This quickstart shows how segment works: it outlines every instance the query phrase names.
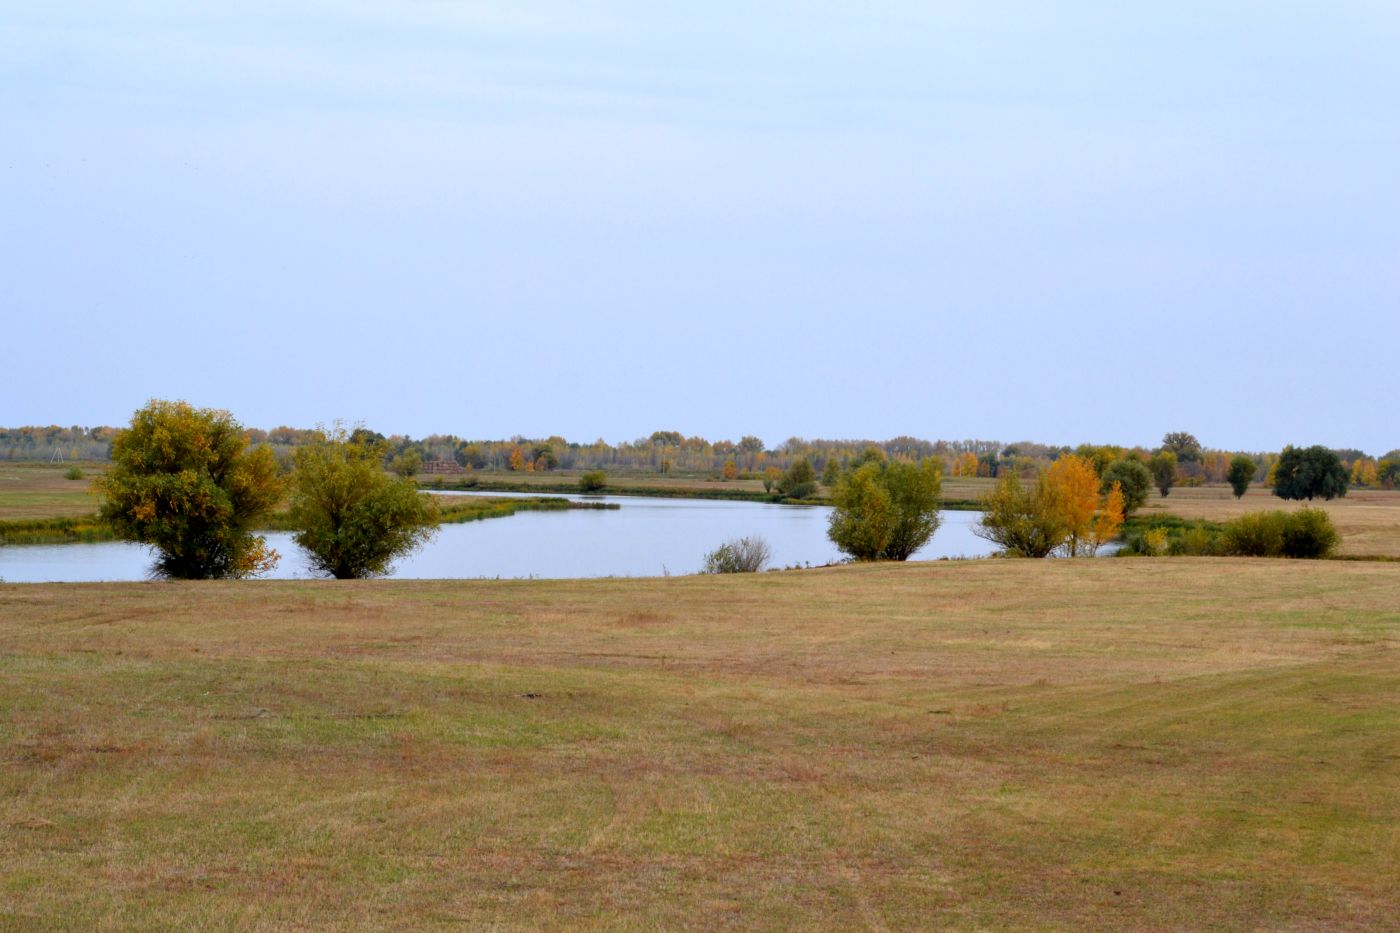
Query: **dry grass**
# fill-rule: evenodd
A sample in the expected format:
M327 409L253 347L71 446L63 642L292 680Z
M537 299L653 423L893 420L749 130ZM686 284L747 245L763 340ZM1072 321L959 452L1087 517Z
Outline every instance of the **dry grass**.
M1132 928L1394 928L1400 879L1400 566L1183 559L1151 561L972 562L628 581L58 585L0 586L0 926L30 929L277 928L695 929Z
M0 461L0 521L76 517L89 515L97 511L98 501L91 491L91 481L108 465L85 462L77 463L47 463ZM63 474L75 465L85 473L82 480L68 480Z
M1150 515L1159 510L1185 518L1227 521L1251 511L1275 509L1291 510L1309 507L1326 509L1342 537L1341 553L1347 555L1380 555L1400 557L1400 490L1351 489L1343 499L1299 503L1287 502L1272 495L1271 491L1262 487L1250 489L1241 500L1236 500L1228 487L1198 487L1173 490L1168 498L1153 497L1139 515Z

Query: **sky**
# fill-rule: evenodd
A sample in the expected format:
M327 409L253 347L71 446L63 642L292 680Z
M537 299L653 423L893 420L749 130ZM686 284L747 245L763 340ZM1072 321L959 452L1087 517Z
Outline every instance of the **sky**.
M1166 431L1189 430L1208 446L1259 451L1313 442L1381 453L1400 446L1395 384L1400 338L1400 7L1389 0L1186 0L1168 5L1079 0L710 3L403 0L0 2L0 360L0 424L121 424L153 396L226 409L252 427L358 421L384 433L632 439L663 429L717 438L972 438L1155 445Z

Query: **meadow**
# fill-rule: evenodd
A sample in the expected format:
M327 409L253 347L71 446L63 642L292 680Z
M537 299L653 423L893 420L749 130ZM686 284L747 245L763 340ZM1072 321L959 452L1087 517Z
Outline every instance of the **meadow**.
M0 521L28 521L89 516L97 511L99 500L91 493L91 480L107 468L107 463L56 463L13 461L0 461ZM83 479L67 479L65 474L74 467L83 472Z
M0 586L0 927L19 929L328 928L610 929L1221 928L1393 929L1400 884L1400 567L1372 563L1177 558L1172 560L990 561L861 566L742 576L579 581L182 583Z

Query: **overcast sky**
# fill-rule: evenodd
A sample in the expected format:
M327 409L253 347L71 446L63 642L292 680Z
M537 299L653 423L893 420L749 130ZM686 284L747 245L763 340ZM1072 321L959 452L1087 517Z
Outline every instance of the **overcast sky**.
M360 420L386 433L629 439L663 428L710 437L968 437L1155 444L1166 430L1192 430L1206 445L1257 450L1310 442L1382 452L1400 446L1400 9L1390 0L1140 3L1032 0L985 3L455 2L451 0L0 3L0 299L4 344L0 423L122 424L150 396L230 409L250 426Z

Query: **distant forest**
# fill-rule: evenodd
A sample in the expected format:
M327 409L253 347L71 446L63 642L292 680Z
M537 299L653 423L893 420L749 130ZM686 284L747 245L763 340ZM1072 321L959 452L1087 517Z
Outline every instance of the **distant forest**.
M931 457L942 459L946 475L956 477L994 477L1011 470L1029 475L1067 452L1108 460L1136 453L1145 459L1160 449L1176 453L1179 484L1223 483L1232 457L1242 452L1256 461L1259 479L1267 475L1278 454L1204 448L1187 432L1169 433L1159 449L1084 444L1073 447L1023 441L1008 444L990 440L928 440L907 436L883 440L789 438L772 448L756 436L714 441L661 430L639 440L610 444L600 439L590 443L571 442L561 437L470 440L451 435L430 435L419 440L403 435L373 435L387 442L386 464L398 457L415 455L423 462L453 463L465 471L507 471L602 470L618 473L676 473L724 476L757 476L770 467L782 469L805 457L819 473L832 463L841 468L872 446L892 459L922 460ZM26 426L0 429L0 459L13 461L108 460L116 427ZM1356 448L1335 450L1358 484L1394 487L1396 471L1384 466L1400 461L1400 448L1375 458ZM245 431L251 444L269 444L279 458L289 462L292 450L315 439L317 430L282 426L269 430L250 428Z

